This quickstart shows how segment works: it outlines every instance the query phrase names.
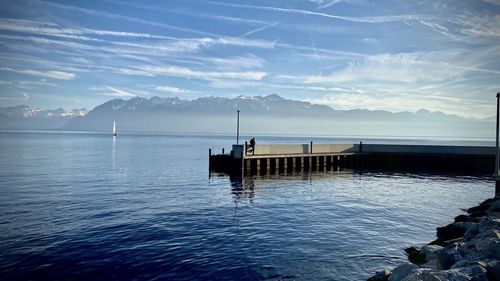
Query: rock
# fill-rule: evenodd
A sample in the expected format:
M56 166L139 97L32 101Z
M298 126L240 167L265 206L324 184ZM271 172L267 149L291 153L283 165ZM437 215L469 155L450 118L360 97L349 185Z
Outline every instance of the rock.
M485 216L486 212L492 205L495 201L494 197L486 200L479 205L468 209L467 212L468 213L473 217L480 217Z
M484 201L483 202L478 205L480 206L486 205L490 206L499 201L500 200L496 197L492 198L489 198Z
M437 238L443 240L443 241L450 240L462 237L466 232L467 230L468 223L464 223L458 222L460 223L453 223L443 227L440 227L436 228L437 232Z
M460 272L471 277L471 280L478 281L488 281L487 276L487 272L486 267L482 266L480 262L477 262L472 265L467 267L456 269Z
M413 273L407 276L402 280L406 281L423 281L423 271L422 269L418 269ZM425 268L424 270L426 270Z
M425 253L426 255L437 254L435 253L443 249L443 247L438 245L424 245L420 251L420 252Z
M391 281L399 281L404 279L405 277L410 275L416 271L419 267L416 265L409 263L405 263L400 265L393 269L391 274L390 275L388 280Z
M451 281L470 281L471 279L469 276L456 270L447 270L443 271L426 271L422 272L422 280L425 281L442 281L446 280Z
M457 269L469 267L473 266L477 264L479 259L481 258L480 255L476 254L477 255L473 255L466 258L464 258L458 261L453 265L451 269Z
M439 269L441 268L440 261L440 253L443 249L444 248L438 245L425 245L420 251L421 254L425 256L425 263L419 265L422 267L433 269Z
M487 263L486 267L487 273L486 273L488 280L492 281L493 280L500 280L500 261L496 260L497 261L492 261Z
M423 253L419 251L415 251L410 253L409 252L408 259L411 263L419 265L423 264L427 262L427 259L426 254Z
M403 264L395 268L387 279L387 273L379 273L380 279L368 279L372 281L380 280L423 281L441 281L445 280L458 281L500 281L500 195L494 198L486 200L478 206L466 210L471 215L460 215L455 218L455 222L446 226L437 228L437 239L420 249L413 247L405 249L410 263Z
M369 281L387 281L391 273L392 272L384 268L384 270L377 272L376 273L376 274L366 280Z
M496 238L485 238L477 241L475 245L475 250L479 253L484 257L498 259L496 260L500 259L500 239Z
M438 238L438 239L435 240L429 243L429 245L438 245L444 247L447 245L446 241L443 240Z
M495 229L489 229L482 231L478 236L477 234L477 238L494 238L499 239L500 237L500 231Z
M419 248L416 248L412 246L413 247L409 247L405 249L404 250L405 253L409 254L420 251L417 249Z
M500 198L499 200L497 196L497 200L493 203L492 204L490 208L488 209L487 213L490 215L497 213L497 214L500 213Z
M479 224L479 231L482 232L483 232L489 229L497 230L500 229L500 219L489 217L485 217L487 218L482 218Z
M471 217L467 215L462 215L464 214L457 216L456 216L454 220L454 222L470 222L474 221L474 218Z
M463 237L465 239L463 240L469 241L473 239L479 232L479 224L477 223L470 223L468 228L466 232Z
M408 260L412 263L417 265L421 265L426 263L428 261L425 254L423 254L419 252L414 252L416 253L413 253L408 256Z
M439 257L438 257L440 268L441 269L445 269L445 270L449 269L458 261L463 257L460 253L459 248L463 247L465 243L454 243L456 244L449 245L439 252Z

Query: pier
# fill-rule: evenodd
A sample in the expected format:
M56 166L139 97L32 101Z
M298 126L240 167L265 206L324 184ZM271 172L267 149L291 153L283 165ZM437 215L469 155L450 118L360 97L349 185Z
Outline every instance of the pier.
M237 144L233 145L229 154L225 154L223 149L221 154L213 154L210 148L209 153L209 170L238 176L267 175L310 172L317 171L382 171L405 172L428 172L447 173L465 175L492 175L495 182L495 194L500 194L500 91L496 95L496 147L472 146L407 145L373 144L317 144L267 144L252 145L249 147L247 142L243 145L239 145L239 109L237 113Z
M243 176L285 174L318 171L392 171L442 172L469 175L485 174L483 175L492 175L495 171L495 159L496 151L495 147L465 146L408 145L370 144L311 144L258 144L252 149L247 144L241 145L233 145L231 151L227 154L213 154L209 150L209 167L210 171Z

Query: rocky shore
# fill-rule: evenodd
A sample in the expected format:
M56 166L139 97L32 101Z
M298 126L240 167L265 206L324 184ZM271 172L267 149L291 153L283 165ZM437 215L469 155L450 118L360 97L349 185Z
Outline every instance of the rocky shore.
M498 196L486 200L477 206L467 210L467 214L463 214L455 217L454 222L446 226L437 228L437 239L419 249L414 247L408 248L404 251L408 254L408 262L400 265L391 270L385 269L368 278L367 281L434 281L445 280L460 281L464 280L483 281L500 281L500 196Z

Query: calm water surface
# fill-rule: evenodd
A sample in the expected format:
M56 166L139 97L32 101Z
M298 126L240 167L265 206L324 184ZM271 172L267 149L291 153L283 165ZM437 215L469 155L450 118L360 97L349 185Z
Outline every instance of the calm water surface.
M435 227L448 223L465 209L493 195L495 185L487 178L427 175L327 173L300 175L290 177L250 178L238 183L225 176L208 174L208 147L219 149L233 142L232 138L220 136L121 134L114 141L110 134L87 133L0 132L0 274L3 280L310 280L363 280L379 269L393 265L405 259L402 249L411 245L421 245L434 239ZM304 138L258 138L258 142L310 142ZM327 143L336 140L321 139Z

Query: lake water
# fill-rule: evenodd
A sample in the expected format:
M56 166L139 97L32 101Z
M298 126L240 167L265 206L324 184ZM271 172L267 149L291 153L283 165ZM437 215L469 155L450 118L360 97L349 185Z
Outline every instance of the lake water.
M228 149L233 137L160 134L121 134L114 141L110 134L47 132L5 132L0 132L0 275L3 280L320 280L364 280L376 271L407 259L401 249L413 245L420 246L435 239L435 227L447 224L464 209L494 195L494 184L489 178L430 175L364 173L317 173L287 177L249 178L240 183L222 175L208 175L208 147L218 150L223 146ZM304 137L257 137L257 143L289 142L307 143L312 140ZM479 141L427 141L423 143L486 144ZM408 143L412 140L363 140L365 144L378 142ZM314 142L358 142L358 139L325 139Z

